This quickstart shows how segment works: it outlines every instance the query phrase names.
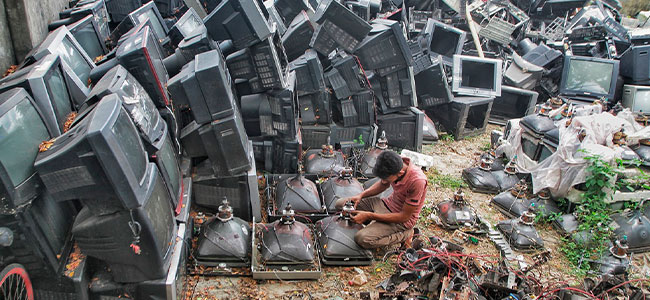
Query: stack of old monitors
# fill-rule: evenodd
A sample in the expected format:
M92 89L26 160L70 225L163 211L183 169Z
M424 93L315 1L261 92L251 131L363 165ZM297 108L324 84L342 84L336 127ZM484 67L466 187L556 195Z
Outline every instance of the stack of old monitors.
M0 254L3 258L3 266L14 263L20 264L27 270L34 288L34 293L38 296L49 289L48 282L61 275L59 271L64 270L71 245L69 241L72 224L77 213L75 206L70 203L55 202L44 187L33 166L41 143L59 135L58 131L51 131L44 115L53 113L41 110L26 89L15 87L0 92L0 127L4 133L0 137L0 193L0 223L4 242L0 250Z
M371 31L358 46L355 52L359 59L376 99L377 112L376 121L378 128L378 132L385 132L389 146L406 149L417 150L421 149L422 141L423 120L424 114L416 108L416 89L413 68L413 55L399 22L386 19L376 19L371 22ZM402 130L395 130L400 126Z
M37 155L34 167L53 201L65 203L71 200L80 200L83 206L74 221L72 232L81 253L93 258L108 268L114 282L123 283L133 283L164 278L169 272L174 250L177 244L178 225L174 215L174 206L180 204L171 195L169 186L171 182L162 173L171 171L161 169L149 159L140 135L122 99L129 100L125 95L109 94L103 98L70 129Z
M150 23L150 27L158 42L162 43L169 31L165 21L153 1L147 3L134 10L130 10L126 17L125 16L111 33L110 42L117 42L120 38L123 35L140 24L147 22L147 19Z
M101 33L99 25L93 16L89 15L72 24L68 25L68 29L86 52L91 59L95 60L108 53L108 48L106 47L105 38Z
M228 0L222 2L204 18L204 22L210 36L216 41L231 40L237 49L243 49L254 45L269 38L272 32L266 19L259 6L257 1L245 0Z
M250 195L257 195L257 181L248 179L255 178L255 165L252 146L248 139L243 117L238 106L231 76L222 53L218 48L196 55L192 61L184 66L181 72L171 79L174 84L174 95L180 95L187 99L193 120L181 130L181 141L186 155L193 158L196 164L200 163L204 170L193 178L192 189L195 203L210 209L218 209L224 195L228 197L237 217L250 221L253 215L259 218L259 204L253 204Z

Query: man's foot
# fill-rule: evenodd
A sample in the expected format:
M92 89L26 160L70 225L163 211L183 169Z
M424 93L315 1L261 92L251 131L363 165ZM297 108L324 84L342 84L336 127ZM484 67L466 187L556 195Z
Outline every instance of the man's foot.
M393 252L397 253L398 252L399 252L401 244L399 243L395 243L386 246L377 248L375 252L376 256L379 257L383 257L387 254Z
M414 236L421 234L419 228L415 227L413 229L413 233L408 237L406 239L402 244L402 249L405 249L412 248L413 240Z

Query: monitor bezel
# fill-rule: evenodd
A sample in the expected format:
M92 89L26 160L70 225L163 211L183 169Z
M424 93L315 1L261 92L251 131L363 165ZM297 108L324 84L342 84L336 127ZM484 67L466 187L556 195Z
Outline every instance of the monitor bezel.
M66 86L66 91L70 100L71 112L74 105L73 98L69 90L71 85L65 79L65 71L62 66L60 57L57 55L48 55L23 70L20 70L12 75L0 81L0 93L12 88L21 87L25 89L35 102L46 122L46 126L53 136L59 136L63 131L56 119L56 115L49 90L45 82L45 77L54 70L58 68L62 75Z
M172 139L166 129L163 136L158 143L160 146L156 148L159 149L155 154L155 161L159 171L163 178L163 182L165 183L166 189L170 196L172 201L172 206L176 215L179 214L183 205L183 196L185 188L183 184L183 175L180 168L179 159L178 153L176 152L173 144L171 144ZM174 161L176 162L175 166L178 173L178 190L175 196L172 186L170 182L169 171L162 160L162 152L167 142L170 146L173 152Z
M95 63L88 55L85 50L78 42L65 25L51 32L40 45L32 50L25 59L23 65L29 65L41 60L48 55L55 55L61 57L57 49L62 46L63 40L66 39L72 44L81 55L83 60L87 63L91 71L96 67ZM61 64L65 72L63 74L67 83L69 92L77 108L82 104L90 90L87 80L86 83L74 73L72 69L65 60L61 58Z
M467 33L464 31L455 27L448 25L433 19L429 18L423 32L429 35L425 42L427 51L428 51L436 56L441 56L445 65L449 65L452 63L454 55L458 55L462 53L462 50L466 40ZM436 27L446 31L453 32L459 36L458 44L456 45L454 53L452 57L446 56L440 53L435 52L431 50L431 45L432 41L436 28Z
M566 55L564 58L563 70L562 72L561 83L559 87L559 94L566 96L578 96L613 99L615 94L620 65L620 61L618 60L607 59L592 57L570 55ZM610 81L609 93L606 94L600 93L587 92L578 90L571 90L566 87L568 73L571 63L574 60L603 63L608 63L613 65L612 75Z
M497 97L501 95L502 79L503 71L502 73L503 64L501 59L483 58L456 54L453 58L452 92L462 95L492 97ZM461 85L462 77L462 61L470 61L482 63L489 63L494 65L494 81L492 89L488 89L468 87Z
M91 24L101 47L104 55L108 53L108 49L101 35L100 28L93 15L89 15L70 25L68 29L73 36L74 36L77 31Z
M0 212L7 213L13 212L15 208L27 203L38 197L42 188L42 185L35 169L33 174L29 176L22 182L14 186L9 174L4 166L0 162L0 182L3 190L7 193L8 201L12 204L8 206L4 199ZM29 102L35 110L38 115L41 119L43 124L48 132L50 139L53 135L48 129L44 118L41 112L32 98L26 90L22 88L14 88L0 93L0 119L12 109L25 100Z
M169 33L169 29L166 24L157 7L153 1L150 1L140 7L129 14L128 17L134 25L134 27L142 23L138 18L141 15L145 13L149 10L153 10L154 13L166 36L157 37L157 33L154 32L157 38L161 40L165 38ZM153 19L149 21L153 23Z
M111 22L110 16L104 0L93 0L85 2L79 6L79 2L76 7L74 7L71 13L71 16L74 16L75 14L90 10L98 26L99 30L98 32L102 35L104 39L108 38L110 34L110 29L108 23ZM101 19L104 22L100 22Z

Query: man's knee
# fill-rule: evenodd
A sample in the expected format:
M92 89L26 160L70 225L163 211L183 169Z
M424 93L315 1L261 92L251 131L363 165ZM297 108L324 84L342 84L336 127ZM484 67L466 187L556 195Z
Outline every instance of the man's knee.
M380 247L382 245L378 245L377 242L380 238L375 234L369 230L361 229L355 235L354 239L357 244L362 248L367 249L371 249Z

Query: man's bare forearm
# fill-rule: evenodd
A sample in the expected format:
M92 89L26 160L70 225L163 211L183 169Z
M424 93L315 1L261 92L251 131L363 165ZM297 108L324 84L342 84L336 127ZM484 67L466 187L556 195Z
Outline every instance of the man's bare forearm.
M361 198L363 198L375 196L381 193L387 189L390 185L391 184L384 184L381 179L375 183L369 188L365 190L360 194Z

